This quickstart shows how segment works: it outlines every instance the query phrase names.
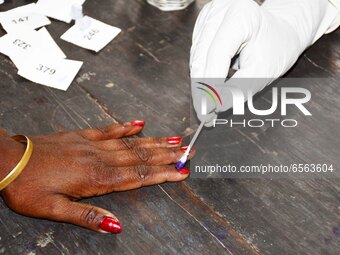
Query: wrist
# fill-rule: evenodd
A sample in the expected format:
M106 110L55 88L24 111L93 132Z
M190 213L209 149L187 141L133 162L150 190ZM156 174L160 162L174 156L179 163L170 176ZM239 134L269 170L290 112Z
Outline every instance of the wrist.
M25 145L21 143L14 140L8 136L1 136L0 139L0 181L4 179L11 171L17 164L20 160L25 151Z

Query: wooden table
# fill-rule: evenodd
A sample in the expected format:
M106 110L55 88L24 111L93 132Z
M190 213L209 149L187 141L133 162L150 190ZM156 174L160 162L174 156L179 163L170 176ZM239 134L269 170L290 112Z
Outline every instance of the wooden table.
M340 224L339 179L323 179L313 180L225 179L190 179L182 183L165 184L127 192L115 193L85 201L110 210L118 216L124 226L124 232L117 236L99 234L70 225L23 217L10 211L2 201L0 205L0 254L213 254L340 254ZM58 39L70 25L54 20L48 29L69 58L84 61L83 68L66 93L32 83L18 76L15 67L7 57L1 55L0 81L0 125L11 133L32 135L47 134L63 130L93 127L136 119L145 119L147 124L142 136L157 136L188 135L188 130L198 126L190 126L189 118L190 98L188 61L192 30L196 18L205 1L200 0L184 11L169 13L161 12L140 0L109 0L105 1L87 1L84 7L85 13L104 22L122 28L122 33L98 54L83 49ZM286 157L304 158L306 162L313 160L309 155L318 155L323 159L333 161L339 168L340 116L340 89L339 85L340 65L340 30L325 37L304 53L287 77L334 77L328 87L316 86L311 89L315 98L312 107L320 113L324 113L324 121L329 125L311 126L302 120L300 134L295 145L288 147L287 137L276 135L275 146L279 155L286 153ZM259 133L258 140L250 139L252 134L246 130L243 135L236 131L230 131L237 141L254 153L258 150L257 145L273 151L270 140L275 138L270 134L264 139L264 133ZM8 1L0 9L4 11L33 1ZM240 151L239 143L229 148L237 153L239 161L246 161L248 156ZM309 139L311 133L316 134L311 146L300 148L298 144ZM257 98L258 102L267 98L263 95ZM274 156L267 153L264 158Z

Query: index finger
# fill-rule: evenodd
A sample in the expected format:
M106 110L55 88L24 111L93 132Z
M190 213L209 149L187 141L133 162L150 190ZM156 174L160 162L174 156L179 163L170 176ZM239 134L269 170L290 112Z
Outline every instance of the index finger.
M229 7L230 4L225 1L212 1L205 5L198 17L195 26L193 33L193 39L192 43L190 60L191 78L206 78L204 76L207 59L209 49L220 26L224 18L226 11Z
M204 74L204 78L226 78L229 71L231 60L234 56L241 52L241 51L252 37L254 33L257 33L259 19L259 6L256 2L250 1L233 1L233 3L230 7L230 11L227 11L216 33L208 50Z

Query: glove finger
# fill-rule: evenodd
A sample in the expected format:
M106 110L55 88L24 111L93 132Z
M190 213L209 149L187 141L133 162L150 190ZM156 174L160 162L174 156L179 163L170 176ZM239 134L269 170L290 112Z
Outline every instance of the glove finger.
M219 0L217 1L213 1L206 5L201 12L195 26L191 51L190 61L191 73L191 77L198 78L203 78L206 65L208 51L213 40L225 16L227 11L230 6L232 1L223 1Z
M212 113L208 116L204 118L206 118L205 121L206 119L205 127L212 127L214 124L214 120L218 118L217 117L218 115L214 112Z
M205 23L208 16L208 14L211 8L212 2L210 2L205 5L204 6L200 12L196 20L193 32L192 39L192 46L195 46L204 26ZM196 47L192 47L191 50L194 51L194 48Z
M243 1L235 3L225 15L221 25L216 33L208 50L204 75L207 78L226 78L229 70L231 59L240 52L247 43L256 32L260 18L259 13L259 6L251 1Z

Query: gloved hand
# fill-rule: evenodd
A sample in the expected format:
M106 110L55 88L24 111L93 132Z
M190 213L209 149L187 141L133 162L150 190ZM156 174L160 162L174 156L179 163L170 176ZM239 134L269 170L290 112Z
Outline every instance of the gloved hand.
M288 71L296 61L301 53L323 35L334 23L338 14L338 10L326 0L268 0L261 6L252 0L213 0L205 5L198 18L194 29L190 60L191 78L199 79L212 78L226 78L230 67L231 59L238 54L235 66L232 67L237 71L230 80L226 82L226 86L240 88L245 96L249 92L253 95L261 90L267 85ZM207 119L206 126L211 126L217 112L225 111L232 107L232 97L230 93L222 92L220 96L223 103L215 111L207 116L201 114L201 100L204 94L201 89L196 88L200 86L197 82L192 84L192 93L195 110L200 120ZM265 79L252 79L252 82L241 82L239 78L267 78ZM208 104L208 112L215 107L211 100Z

